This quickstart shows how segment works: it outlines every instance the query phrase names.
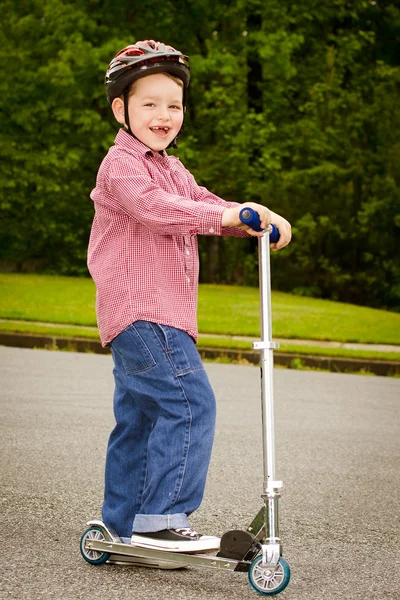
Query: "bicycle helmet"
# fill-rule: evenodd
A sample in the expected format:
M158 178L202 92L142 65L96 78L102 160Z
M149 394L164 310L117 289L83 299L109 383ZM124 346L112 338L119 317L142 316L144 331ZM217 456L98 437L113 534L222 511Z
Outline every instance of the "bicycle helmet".
M128 100L130 87L134 81L149 74L162 73L168 73L180 79L184 83L183 98L183 105L185 105L185 93L190 81L189 57L172 47L153 40L144 40L128 46L118 52L109 65L106 73L105 84L107 98L110 104L123 93L124 99L125 122L128 133L135 137L130 128L128 109ZM169 146L178 147L175 139Z
M172 47L153 40L146 40L137 42L122 49L113 59L110 64L106 73L105 84L107 97L110 104L116 98L123 94L126 88L130 86L134 81L142 77L151 73L160 73L165 72L175 76L182 80L185 88L189 86L190 76L189 58L177 50Z

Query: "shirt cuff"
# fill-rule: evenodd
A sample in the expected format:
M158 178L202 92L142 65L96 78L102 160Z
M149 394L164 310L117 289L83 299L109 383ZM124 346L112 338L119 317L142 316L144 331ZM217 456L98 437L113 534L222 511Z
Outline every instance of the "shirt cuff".
M222 214L227 207L221 206L209 205L204 211L201 222L199 230L197 233L201 235L215 235L220 236L222 233Z

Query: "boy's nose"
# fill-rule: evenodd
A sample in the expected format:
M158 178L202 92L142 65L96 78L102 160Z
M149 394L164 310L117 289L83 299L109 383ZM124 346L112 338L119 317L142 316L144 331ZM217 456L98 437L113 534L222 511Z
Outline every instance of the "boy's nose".
M168 110L166 109L160 109L158 113L157 119L160 120L168 120L170 119L170 115Z

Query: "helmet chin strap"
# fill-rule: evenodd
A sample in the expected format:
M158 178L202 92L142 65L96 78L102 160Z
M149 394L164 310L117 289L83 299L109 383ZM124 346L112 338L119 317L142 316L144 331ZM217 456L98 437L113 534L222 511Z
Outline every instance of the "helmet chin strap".
M125 130L126 132L139 141L141 141L135 136L130 127L129 115L128 106L130 86L125 88L124 93L124 108ZM177 141L180 134L184 128L183 122L182 125L177 135L171 143L166 148L174 147L172 148L178 148ZM185 88L183 94L183 106L185 106Z
M129 96L130 86L129 86L124 89L124 110L125 128L127 132L128 133L137 139L136 137L131 130L130 125L128 108L128 104Z

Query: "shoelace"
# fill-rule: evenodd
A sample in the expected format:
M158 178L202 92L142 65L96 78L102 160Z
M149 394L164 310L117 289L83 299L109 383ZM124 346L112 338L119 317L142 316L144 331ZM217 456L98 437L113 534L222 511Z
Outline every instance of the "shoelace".
M179 533L180 533L185 536L194 537L199 535L197 532L190 528L179 528L174 530Z

